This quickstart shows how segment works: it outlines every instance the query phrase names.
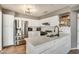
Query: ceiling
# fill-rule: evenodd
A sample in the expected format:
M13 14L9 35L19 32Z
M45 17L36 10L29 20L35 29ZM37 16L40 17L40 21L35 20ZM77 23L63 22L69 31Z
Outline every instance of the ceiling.
M25 14L25 10L27 10L27 8L31 8L30 9L32 13L33 14L29 16L39 17L49 14L50 14L50 13L63 8L73 6L75 5L65 4L1 4L1 5L4 9L8 9L19 13Z
M27 5L21 4L4 4L0 6L4 7L3 8L7 9L18 12L24 14L24 11L28 8L30 8L32 12L32 15L38 17L42 16L55 11L59 9L61 9L68 6L72 6L71 5L65 4L29 4L31 5L25 4Z

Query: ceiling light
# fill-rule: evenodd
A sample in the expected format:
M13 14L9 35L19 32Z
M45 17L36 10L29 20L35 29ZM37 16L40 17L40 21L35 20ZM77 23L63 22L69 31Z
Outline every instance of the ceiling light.
M35 7L31 5L24 5L24 14L29 15L31 15L37 11Z
M32 15L32 12L30 8L28 8L25 10L25 14L30 15Z

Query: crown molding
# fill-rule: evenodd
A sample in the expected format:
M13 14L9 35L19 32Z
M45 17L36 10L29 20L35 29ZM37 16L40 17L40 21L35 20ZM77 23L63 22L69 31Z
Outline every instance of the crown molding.
M31 16L19 13L15 12L15 17L22 17L32 19L39 20L39 18L34 16Z
M15 15L15 12L7 9L2 9L2 13L5 14Z

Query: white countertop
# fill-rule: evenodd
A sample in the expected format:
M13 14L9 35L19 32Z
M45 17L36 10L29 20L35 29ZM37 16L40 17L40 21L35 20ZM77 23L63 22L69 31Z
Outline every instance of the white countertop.
M60 36L58 38L57 36L53 37L41 36L29 37L28 40L33 46L37 46L50 41L62 38L70 35L71 34L64 33L60 33Z

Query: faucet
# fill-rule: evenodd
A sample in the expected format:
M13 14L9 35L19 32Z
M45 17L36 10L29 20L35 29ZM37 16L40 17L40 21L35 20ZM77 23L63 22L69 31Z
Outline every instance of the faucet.
M54 27L54 31L55 33L57 29L58 30L56 35L54 36L59 36L59 27L57 25Z

